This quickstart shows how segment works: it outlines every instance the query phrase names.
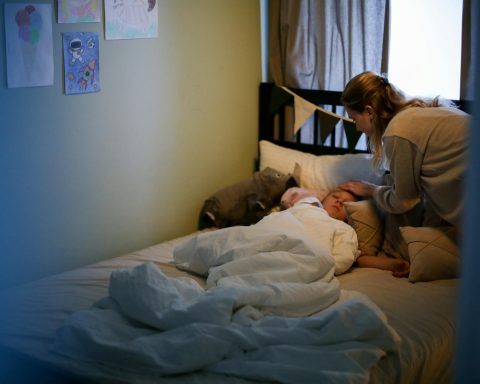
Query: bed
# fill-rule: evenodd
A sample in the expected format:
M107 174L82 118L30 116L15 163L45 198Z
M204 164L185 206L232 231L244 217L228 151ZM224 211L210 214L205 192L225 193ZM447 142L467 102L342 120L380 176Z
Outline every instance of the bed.
M176 252L187 244L195 246L221 231L217 229L206 229L128 254L29 283L0 292L0 336L3 382L108 383L214 383L295 382L452 383L455 327L455 303L458 280L450 274L424 278L421 270L425 265L418 262L416 278L394 278L389 271L352 267L335 274L329 273L320 276L320 280L336 283L333 296L327 296L331 285L323 293L324 285L302 286L314 295L311 303L287 309L283 295L279 307L271 304L283 283L271 282L269 292L254 291L255 283L246 276L241 298L234 292L233 302L242 301L242 312L217 313L218 306L231 306L230 294L238 281L226 283L220 301L208 302L203 291L207 285L216 286L228 271L220 269L218 280L212 283L199 273L174 261ZM341 112L340 94L336 92L304 90L288 90L265 83L260 85L259 169L271 167L285 173L292 172L296 163L301 169L300 178L302 186L327 192L344 180L353 177L379 181L384 176L369 169L369 155L353 131L349 131L342 147L341 132L348 130L348 121L335 116ZM374 247L378 250L384 245L379 220L364 203L349 207L349 223L358 235L357 247ZM295 101L297 97L318 107L306 124L311 126L311 134L293 133ZM179 291L182 298L200 295L203 304L192 309L197 317L185 318L186 307L177 301ZM156 321L164 324L172 339L157 339ZM132 295L143 282L151 279L150 291L139 290L139 296ZM155 341L141 344L124 335L132 329L137 333L132 338ZM324 108L336 119L334 124L326 123L322 116ZM304 291L292 294L291 302L303 301ZM133 315L118 321L118 306L125 302L120 312ZM96 317L99 310L110 311L112 318ZM416 239L410 242L412 253L420 240ZM148 306L153 302L161 306L152 311ZM260 313L250 299L266 311ZM258 297L266 297L259 305ZM162 345L160 353L154 345ZM97 337L106 339L97 344ZM165 302L158 304L158 296ZM236 324L229 323L235 317Z

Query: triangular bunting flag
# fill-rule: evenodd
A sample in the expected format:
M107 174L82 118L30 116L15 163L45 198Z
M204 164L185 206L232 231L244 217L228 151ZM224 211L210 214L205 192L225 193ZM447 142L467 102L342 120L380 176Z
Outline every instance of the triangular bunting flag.
M344 129L346 133L348 145L350 149L354 149L362 133L356 131L354 122L349 118L327 110L316 105L300 97L286 87L282 86L281 89L287 93L294 97L294 111L295 115L294 130L295 135L302 126L317 109L319 111L320 127L321 132L320 132L322 144L326 138L333 130L340 119L343 120L344 125ZM281 103L279 102L278 108Z
M330 135L335 128L340 119L333 116L322 113L319 113L320 131L320 138L322 143L324 143L325 139Z
M354 122L343 120L344 130L346 134L348 146L349 150L353 151L355 148L362 133L356 130L356 127Z
M318 108L316 105L298 96L294 96L294 103L295 119L293 131L295 135L303 125L311 116Z
M272 93L270 99L268 113L269 113L269 117L273 115L277 112L279 108L292 98L292 95L287 92L282 88L277 87L273 87L272 89Z

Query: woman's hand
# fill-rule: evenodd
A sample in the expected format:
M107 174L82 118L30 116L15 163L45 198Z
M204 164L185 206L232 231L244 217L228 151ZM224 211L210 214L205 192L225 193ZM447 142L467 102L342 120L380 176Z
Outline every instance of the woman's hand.
M376 185L365 181L351 181L341 184L340 188L348 191L360 197L368 198L372 198L376 187L378 187Z

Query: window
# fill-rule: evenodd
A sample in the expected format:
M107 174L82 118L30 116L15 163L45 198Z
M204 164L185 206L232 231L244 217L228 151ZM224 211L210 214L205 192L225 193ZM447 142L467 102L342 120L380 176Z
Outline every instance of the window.
M390 49L388 61L389 68L388 73L390 81L399 87L410 96L438 96L453 99L459 99L460 91L462 21L462 0L390 0L391 7L390 32Z

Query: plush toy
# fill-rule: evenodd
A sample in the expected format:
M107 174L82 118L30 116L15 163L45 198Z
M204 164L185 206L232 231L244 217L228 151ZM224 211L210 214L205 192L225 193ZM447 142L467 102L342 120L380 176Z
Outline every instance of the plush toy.
M298 167L295 169L293 174L284 174L272 168L268 167L263 170L257 172L249 178L229 186L218 191L205 201L199 216L198 228L201 229L212 227L222 228L237 225L248 225L256 223L263 217L269 213L272 208L279 204L281 196L288 188L299 185L297 173Z

